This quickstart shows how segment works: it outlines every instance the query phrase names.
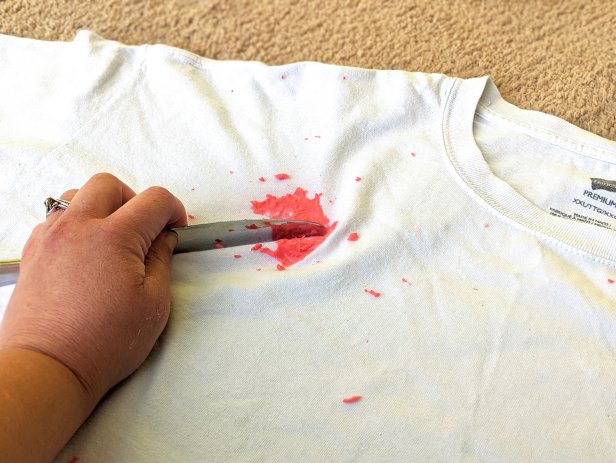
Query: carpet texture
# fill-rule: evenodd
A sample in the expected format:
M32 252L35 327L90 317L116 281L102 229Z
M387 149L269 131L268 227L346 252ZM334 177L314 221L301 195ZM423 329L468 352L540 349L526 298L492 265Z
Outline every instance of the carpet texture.
M71 40L78 29L89 29L106 38L130 44L165 43L213 59L259 60L272 65L307 60L353 66L443 73L461 77L491 75L504 98L520 107L550 113L603 137L616 140L616 9L612 0L411 0L407 1L359 0L302 1L292 0L253 1L225 0L112 0L87 2L72 0L0 0L0 33L50 40Z

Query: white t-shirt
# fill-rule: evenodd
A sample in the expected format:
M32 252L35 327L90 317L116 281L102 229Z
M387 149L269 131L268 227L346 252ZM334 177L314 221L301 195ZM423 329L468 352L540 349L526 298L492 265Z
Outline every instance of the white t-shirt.
M46 42L0 35L0 192L4 202L0 230L0 259L17 258L33 227L44 218L43 199L80 186L96 172L110 171L138 191L157 183L179 196L196 223L259 217L251 202L301 191L318 202L335 229L312 254L279 272L277 259L247 246L174 256L172 267L172 313L167 328L145 364L106 397L56 460L64 463L77 456L80 462L435 461L616 461L616 144L547 114L519 109L503 100L489 77L464 80L443 75L353 68L307 62L271 67L255 62L213 61L164 45L125 46L82 30L72 42ZM1 314L13 287L4 287L0 309Z

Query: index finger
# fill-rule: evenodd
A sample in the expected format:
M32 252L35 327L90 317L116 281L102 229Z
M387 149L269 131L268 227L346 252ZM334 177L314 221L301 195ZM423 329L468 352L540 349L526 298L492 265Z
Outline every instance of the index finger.
M181 227L187 225L186 211L180 200L164 188L155 186L147 189L128 201L107 218L123 229L133 229L141 239L141 244L145 246L144 257L152 243L165 227Z

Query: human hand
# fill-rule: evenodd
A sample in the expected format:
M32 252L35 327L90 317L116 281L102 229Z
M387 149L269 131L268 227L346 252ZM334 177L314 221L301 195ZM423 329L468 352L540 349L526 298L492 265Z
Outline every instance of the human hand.
M96 174L79 190L70 190L60 197L72 201L67 210L55 212L35 228L23 250L20 275L0 327L0 349L8 347L25 348L45 354L62 363L74 373L96 403L110 388L129 375L144 361L167 322L170 308L169 270L172 251L177 242L177 235L162 228L186 226L186 213L182 203L165 189L158 187L149 188L139 195L111 174Z

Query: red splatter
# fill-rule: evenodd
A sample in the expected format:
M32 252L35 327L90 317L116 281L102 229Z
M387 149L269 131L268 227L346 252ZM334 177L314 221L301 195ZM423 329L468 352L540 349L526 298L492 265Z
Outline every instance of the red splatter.
M221 243L216 243L215 246L216 248L220 249L224 248L224 245Z
M279 271L283 271L287 269L282 265L280 264L277 265L277 270Z
M402 282L408 284L410 286L413 284L406 279L407 278L402 278Z
M249 224L251 225L246 225L245 228L248 229L254 230L260 228L255 224Z
M234 232L236 230L232 228L231 228L227 230L230 232Z
M347 238L348 241L356 241L360 238L359 237L358 233L354 232L351 232Z
M612 284L616 281L612 279L611 279L606 280L608 281L608 283Z
M266 181L264 177L260 177L257 179L261 182L265 182Z
M215 239L215 242L218 243L222 243L223 240L221 239Z
M235 259L239 259L243 256L237 254L233 256Z
M356 177L355 180L357 182L361 181L363 179L360 177Z
M290 178L290 176L288 174L284 173L277 173L279 174L275 174L275 178L279 180L284 180Z
M356 402L362 399L362 396L349 396L351 397L344 398L342 401L342 402L347 404Z
M191 191L196 191L196 189L195 188L191 188Z
M491 226L487 223L483 224L484 229L485 228L489 228L487 227Z
M315 135L315 138L319 139L322 137L319 135Z
M254 245L251 249L253 251L255 251L260 249L264 246L263 245L262 243L258 243Z
M261 268L257 268L256 271L261 271L262 269Z
M232 175L235 173L233 172L235 171L231 170L228 172Z
M377 298L381 296L381 293L377 292L373 290L365 288L364 291L365 292Z
M306 137L304 139L305 141L309 139L310 138Z
M414 157L416 157L416 153L415 152L411 152L411 156Z
M319 223L326 227L327 231L325 236L308 236L290 239L276 239L277 246L276 251L263 246L259 251L276 258L283 266L290 266L300 261L317 248L335 228L337 221L330 225L329 219L325 216L320 203L321 194L317 193L312 199L307 197L307 191L301 188L297 188L294 193L278 197L268 194L264 201L251 201L253 212L275 219L287 219L304 220Z
M73 456L73 457L69 463L77 463L79 459L79 457L75 456Z
M196 219L196 216L192 214L188 214L187 216L188 218L193 220Z
M342 80L347 80L347 78L348 77L344 76L343 75Z
M286 77L285 75L281 75L280 77L283 81Z

